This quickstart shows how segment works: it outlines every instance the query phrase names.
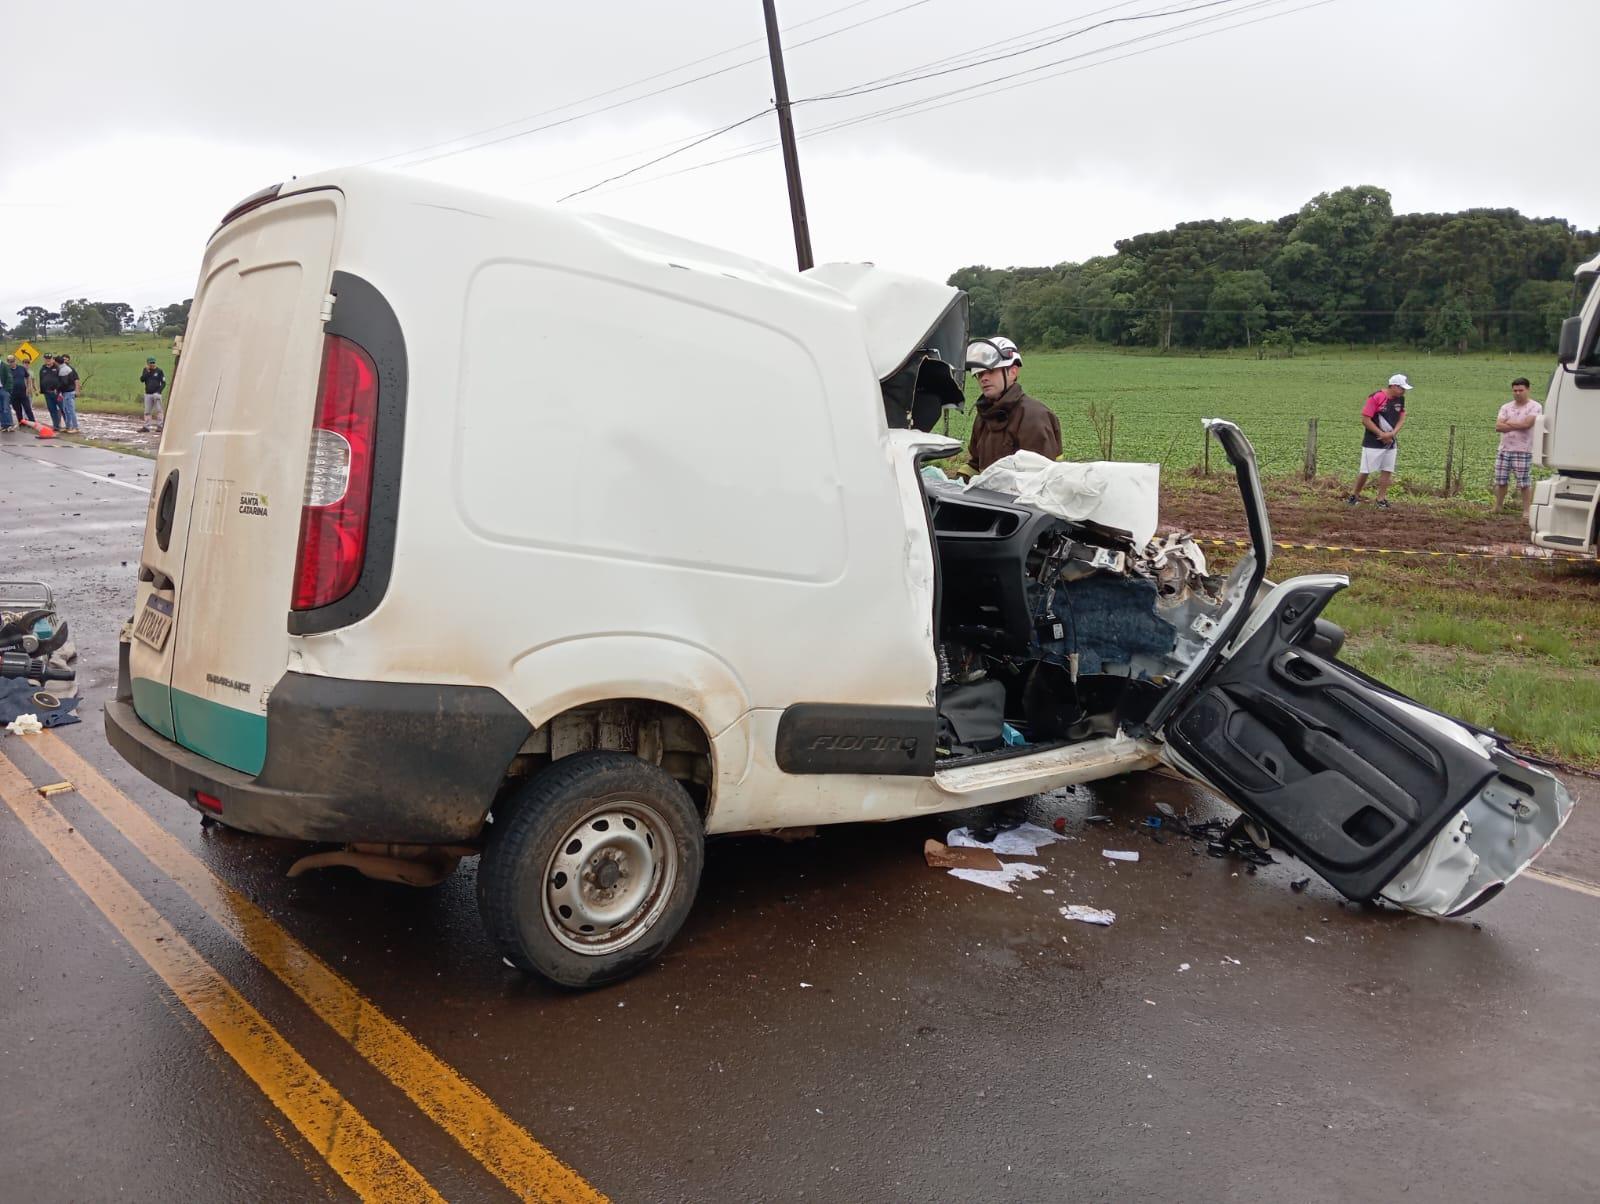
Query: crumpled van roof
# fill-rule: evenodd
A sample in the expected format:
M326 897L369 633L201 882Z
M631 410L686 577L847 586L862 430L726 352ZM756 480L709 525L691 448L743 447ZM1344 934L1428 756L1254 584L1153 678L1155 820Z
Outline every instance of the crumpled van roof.
M413 205L459 212L466 217L511 223L565 226L575 238L599 238L621 253L621 263L629 257L732 276L773 290L774 310L781 311L803 296L822 304L845 305L859 313L863 341L876 376L886 380L922 347L959 327L952 340L965 343L964 293L949 285L863 263L824 264L801 273L642 225L607 216L469 190L401 174L365 168L346 168L295 179L283 185L277 196L330 187L388 205ZM941 348L959 376L961 347Z

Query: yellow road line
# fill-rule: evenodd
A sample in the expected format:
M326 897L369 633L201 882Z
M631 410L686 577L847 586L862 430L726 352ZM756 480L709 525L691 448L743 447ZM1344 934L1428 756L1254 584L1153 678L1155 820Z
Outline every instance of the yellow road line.
M1593 897L1600 898L1600 887L1568 876L1535 868L1529 868L1523 873L1526 877Z
M606 1198L502 1111L482 1091L427 1048L249 900L230 887L55 734L47 731L34 739L33 748L134 845L367 1060L519 1197L531 1200L598 1202Z
M104 916L341 1178L364 1200L442 1201L442 1197L226 980L40 795L10 761L0 754L0 796Z

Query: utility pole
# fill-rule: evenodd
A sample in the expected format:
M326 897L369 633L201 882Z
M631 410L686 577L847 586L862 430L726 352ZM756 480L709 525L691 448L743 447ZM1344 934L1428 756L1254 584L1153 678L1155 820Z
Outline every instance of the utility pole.
M804 271L812 267L814 263L798 163L784 63L774 0L763 0L767 37L772 69L775 98L799 271Z

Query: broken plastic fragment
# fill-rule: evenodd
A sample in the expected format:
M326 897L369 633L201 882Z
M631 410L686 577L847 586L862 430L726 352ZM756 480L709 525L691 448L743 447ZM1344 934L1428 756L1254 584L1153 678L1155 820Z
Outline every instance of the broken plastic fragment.
M43 731L43 726L35 714L22 714L6 726L6 730L16 735L23 735L36 734Z
M1191 967L1190 963L1181 963L1178 968L1178 972L1187 972Z
M1103 849L1102 856L1115 861L1137 862L1141 859L1138 851L1130 851Z
M1090 906L1073 904L1059 908L1060 913L1064 918L1094 925L1109 926L1114 923L1116 916L1114 911Z

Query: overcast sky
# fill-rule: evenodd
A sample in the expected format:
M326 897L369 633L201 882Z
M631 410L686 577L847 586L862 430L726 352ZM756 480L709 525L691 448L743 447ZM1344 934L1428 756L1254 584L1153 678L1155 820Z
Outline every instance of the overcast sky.
M1182 14L1205 0L983 0L778 0L794 100L910 74L947 73L856 96L799 103L794 110L817 260L865 260L941 278L963 264L1045 264L1109 253L1116 239L1201 217L1280 217L1322 190L1369 182L1391 190L1397 212L1507 206L1593 228L1600 220L1600 157L1587 152L1595 98L1564 47L1586 45L1595 29L1593 0L1225 0ZM49 11L63 51L5 55L0 90L9 152L0 158L0 320L11 322L18 306L81 296L146 306L191 296L205 239L231 203L271 181L366 161L547 203L759 111L772 100L759 0L388 3L288 0L262 5L64 0ZM794 261L780 154L774 149L691 171L681 170L776 141L770 113L567 204L626 217L787 265ZM950 70L1110 19L1168 12L1091 31L987 65ZM710 71L716 76L622 104ZM923 100L943 108L884 113Z

